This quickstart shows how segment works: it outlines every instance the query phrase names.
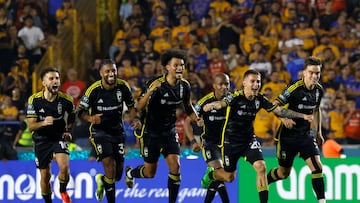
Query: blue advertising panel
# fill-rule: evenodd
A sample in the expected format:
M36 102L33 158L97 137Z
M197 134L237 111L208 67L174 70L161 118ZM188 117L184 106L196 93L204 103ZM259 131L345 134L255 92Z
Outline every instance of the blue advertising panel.
M40 175L33 161L9 161L5 163L0 163L0 202L20 202L43 203L40 188ZM168 192L167 187L168 169L164 160L160 159L157 174L153 179L137 179L134 188L130 189L125 186L123 177L120 182L116 182L116 196L117 202L142 203L146 202L167 203ZM73 203L93 203L98 202L95 198L95 192L96 188L95 175L103 170L101 164L96 162L90 162L86 160L73 160L70 162L71 172L71 177L68 186L68 191ZM201 187L200 182L206 168L205 162L201 158L197 159L187 159L183 158L181 161L182 180L177 203L186 203L203 202L207 191ZM57 177L58 170L57 166L54 162L52 165L52 172L51 183L53 187L53 195L54 203L61 202L59 191L59 183ZM238 184L236 179L233 183L226 184L231 202L238 202L237 192ZM126 165L136 166L142 163L142 159L127 159L125 162ZM217 193L214 202L221 202Z

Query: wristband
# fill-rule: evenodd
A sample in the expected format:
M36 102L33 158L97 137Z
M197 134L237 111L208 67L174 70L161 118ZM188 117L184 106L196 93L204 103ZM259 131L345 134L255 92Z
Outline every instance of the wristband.
M192 145L198 142L196 140L195 138L191 140L190 144Z

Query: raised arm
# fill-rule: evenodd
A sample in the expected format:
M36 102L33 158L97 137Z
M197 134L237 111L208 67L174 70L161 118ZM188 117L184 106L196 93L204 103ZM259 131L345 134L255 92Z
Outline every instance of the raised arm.
M157 88L161 86L161 82L160 82L156 80L152 84L148 89L145 94L144 93L142 97L141 97L137 103L136 107L137 111L141 112L147 104L149 100L149 99L153 93L157 90Z

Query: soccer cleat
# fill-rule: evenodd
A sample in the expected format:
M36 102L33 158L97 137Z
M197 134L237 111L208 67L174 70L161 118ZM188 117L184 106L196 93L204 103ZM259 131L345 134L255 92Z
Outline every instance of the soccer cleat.
M203 188L208 188L210 185L212 181L209 176L209 173L212 171L214 171L214 168L212 167L207 167L206 171L201 181L201 184Z
M64 203L71 203L71 201L70 197L69 197L67 192L60 192L61 198L63 202Z
M128 188L133 188L134 186L134 180L133 176L131 179L128 175L128 172L133 169L129 166L126 166L126 171L125 176L126 174L125 179L125 184L126 184Z
M95 195L97 200L100 201L103 199L104 195L104 186L102 181L102 177L103 175L101 174L97 174L95 177L96 182L97 186L96 194Z

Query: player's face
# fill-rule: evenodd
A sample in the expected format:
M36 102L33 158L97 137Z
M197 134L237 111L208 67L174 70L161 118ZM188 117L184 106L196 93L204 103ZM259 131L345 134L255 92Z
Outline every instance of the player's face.
M258 95L259 90L261 85L261 76L258 74L251 74L244 78L244 79L243 83L245 95L248 97L249 96L254 96Z
M221 75L223 76L217 77L215 78L213 86L214 90L216 95L221 95L221 97L225 96L228 92L230 87L230 84L229 77L225 75Z
M305 84L307 87L311 87L315 85L319 81L320 77L321 66L319 65L309 65L303 72L304 80Z
M110 64L106 64L100 69L100 73L102 80L103 84L110 85L108 86L113 86L115 84L117 76L117 70L115 66L115 65Z
M50 92L52 94L57 94L59 90L60 86L60 80L59 73L55 72L50 72L46 73L43 79L43 86L45 87L46 91Z
M185 68L185 64L183 59L177 58L172 58L169 63L170 64L166 65L166 68L168 72L168 76L169 75L177 79L181 79L183 76L183 72Z

